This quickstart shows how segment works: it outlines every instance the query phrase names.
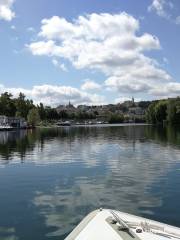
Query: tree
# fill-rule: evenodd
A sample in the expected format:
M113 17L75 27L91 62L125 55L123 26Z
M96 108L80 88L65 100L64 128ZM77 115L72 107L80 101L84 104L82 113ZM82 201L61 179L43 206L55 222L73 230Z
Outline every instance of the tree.
M147 110L146 111L146 115L145 113L146 117L146 121L149 123L155 124L156 122L155 109L155 105L156 107L157 102L152 102L149 106Z
M124 116L120 114L113 114L115 113L111 114L108 120L109 123L120 123L124 122Z
M169 101L167 107L167 119L170 124L180 124L180 99L172 99L170 100Z
M60 118L58 112L57 114L57 110L54 108L52 108L48 106L45 108L46 116L46 118L50 120L55 120L56 118L56 120Z
M25 96L24 94L20 92L19 95L19 96L15 101L16 108L17 110L16 115L20 116L18 117L22 117L26 118L27 116L26 107Z
M161 101L159 101L155 106L155 113L156 123L163 123L164 120L166 120L167 114L167 101L163 100Z
M40 118L39 113L37 108L31 108L33 109L29 110L29 112L27 116L28 124L32 125L34 127L35 126L40 122Z
M12 98L14 96L11 93L5 92L6 93L2 93L0 97L0 114L3 115L10 116L10 117L15 115L16 109L16 107Z
M152 103L149 101L140 101L138 104L138 106L144 109L148 108L148 106Z
M27 119L27 117L29 110L35 107L32 100L28 100L28 98L26 101L26 96L22 93L20 91L18 98L14 99L17 112L16 114L20 117L22 117L26 119Z
M41 103L37 106L41 120L45 120L46 118L46 113L43 103Z

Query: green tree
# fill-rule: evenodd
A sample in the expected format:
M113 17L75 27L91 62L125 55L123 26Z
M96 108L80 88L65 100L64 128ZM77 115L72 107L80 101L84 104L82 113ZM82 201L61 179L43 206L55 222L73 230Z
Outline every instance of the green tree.
M24 94L20 92L19 95L19 96L15 101L16 108L17 110L17 114L19 117L23 117L25 118L27 117L27 113L26 106L25 96Z
M167 119L170 124L180 124L180 99L172 99L170 100L169 101L167 107Z
M58 111L54 108L52 108L48 106L45 108L46 116L46 118L50 120L56 120L60 118L58 113L56 112Z
M155 105L156 107L157 102L152 102L149 106L147 110L146 111L145 115L146 117L146 121L149 123L155 124L156 122L155 109Z
M124 122L124 116L120 114L111 114L109 117L108 122L111 123L120 123Z
M14 116L16 111L16 107L12 98L14 96L10 93L7 92L3 93L2 93L0 97L0 114L3 115L10 116Z
M14 101L16 106L17 113L16 113L19 117L23 117L23 118L27 119L27 117L29 110L35 107L32 100L26 99L25 95L24 94L20 92L18 98L17 97Z
M33 109L29 110L29 112L27 116L28 124L33 125L31 126L35 126L40 122L40 118L39 113L37 108L31 108Z
M46 114L47 116L45 108L43 104L44 103L41 103L37 106L41 120L45 120L46 118Z
M156 105L155 106L155 110L154 108L155 113L156 123L163 123L164 119L165 121L167 117L167 101L163 100L162 101L158 101Z

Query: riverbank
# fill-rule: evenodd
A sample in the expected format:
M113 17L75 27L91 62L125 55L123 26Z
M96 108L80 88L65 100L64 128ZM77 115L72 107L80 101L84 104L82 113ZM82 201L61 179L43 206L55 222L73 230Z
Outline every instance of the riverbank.
M14 131L25 130L34 129L41 128L39 129L48 128L54 128L71 127L97 127L120 126L136 126L141 125L143 126L148 125L152 125L148 123L80 123L76 124L72 123L68 124L49 124L51 123L43 125L45 124L38 125L34 127L19 128L7 127L0 127L0 131Z
M79 125L73 124L69 126L65 126L61 125L62 126L55 125L41 126L43 125L35 127L37 128L41 128L39 129L48 128L62 128L67 127L65 128L70 127L106 127L113 126L111 127L115 126L113 127L120 126L146 126L151 125L153 124L145 123L113 123L115 124L109 123L105 123L107 124L77 124Z

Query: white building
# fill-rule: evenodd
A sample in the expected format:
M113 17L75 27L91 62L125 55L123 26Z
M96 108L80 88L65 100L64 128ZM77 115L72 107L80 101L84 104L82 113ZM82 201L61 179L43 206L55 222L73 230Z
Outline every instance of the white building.
M25 128L27 127L27 123L24 118L16 117L8 117L4 115L0 115L0 126L10 126L16 128Z

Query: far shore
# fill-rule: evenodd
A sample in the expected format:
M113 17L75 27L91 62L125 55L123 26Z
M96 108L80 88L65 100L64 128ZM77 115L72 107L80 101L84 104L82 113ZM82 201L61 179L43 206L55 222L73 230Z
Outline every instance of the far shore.
M115 124L111 123L106 123L108 124L77 124L79 125L73 124L69 126L60 126L56 125L40 126L36 126L36 128L61 128L76 127L99 127L114 126L140 126L151 125L153 124L145 123L113 123Z

